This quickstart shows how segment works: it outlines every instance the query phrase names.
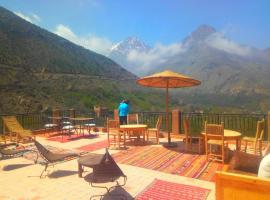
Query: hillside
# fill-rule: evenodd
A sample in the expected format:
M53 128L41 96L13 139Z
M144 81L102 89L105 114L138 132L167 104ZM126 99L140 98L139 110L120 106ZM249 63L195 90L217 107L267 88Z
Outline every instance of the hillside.
M156 108L163 104L163 99L158 98L160 94L149 95L146 90L142 89L135 84L136 76L124 69L113 61L104 56L83 48L24 20L4 8L0 7L0 109L0 113L15 113L44 111L56 106L62 108L75 108L79 110L87 110L92 109L94 105L100 105L108 107L112 109L116 107L122 98L130 98L134 109L153 109L152 105L156 105Z

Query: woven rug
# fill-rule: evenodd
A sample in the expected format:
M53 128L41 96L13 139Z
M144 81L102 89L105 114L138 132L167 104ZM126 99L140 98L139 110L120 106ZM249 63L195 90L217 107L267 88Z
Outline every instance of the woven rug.
M206 162L206 155L188 154L180 152L175 148L168 149L163 147L144 146L142 147L131 148L126 151L119 152L113 155L114 159L119 163L135 166L163 172L173 174L210 181L215 181L215 171L222 170L223 165L217 162Z
M94 138L98 135L91 134L85 135L80 135L74 134L69 136L67 135L61 136L51 137L46 139L50 141L55 141L59 142L64 143L80 139L83 139Z
M207 197L210 191L209 189L193 186L181 184L155 179L144 191L135 198L137 200L205 200Z
M100 149L109 147L108 146L108 144L107 140L108 139L97 142L93 143L83 146L82 146L76 149L83 151L88 151L86 152L94 151Z

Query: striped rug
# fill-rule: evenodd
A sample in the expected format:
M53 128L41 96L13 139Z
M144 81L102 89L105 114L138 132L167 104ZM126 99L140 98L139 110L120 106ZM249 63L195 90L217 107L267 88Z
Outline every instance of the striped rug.
M130 165L163 172L173 174L204 180L211 181L215 181L215 171L222 170L223 165L217 162L206 162L206 155L190 154L182 153L177 149L172 148L168 149L163 147L147 146L140 146L142 147L131 148L126 151L122 151L117 153L113 155L114 159L119 163Z
M210 191L209 189L202 188L200 187L182 184L165 181L163 180L155 179L144 191L135 198L137 200L203 200L207 199L207 197Z

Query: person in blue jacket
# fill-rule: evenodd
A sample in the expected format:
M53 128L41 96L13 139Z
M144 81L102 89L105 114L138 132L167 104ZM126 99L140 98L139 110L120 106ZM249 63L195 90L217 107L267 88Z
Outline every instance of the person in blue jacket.
M118 112L119 116L120 125L127 124L127 116L129 112L129 100L123 100L120 104L118 108Z

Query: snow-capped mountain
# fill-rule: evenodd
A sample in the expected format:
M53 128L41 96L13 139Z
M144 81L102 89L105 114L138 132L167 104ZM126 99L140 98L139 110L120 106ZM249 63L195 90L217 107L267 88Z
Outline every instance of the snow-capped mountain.
M129 71L130 71L138 75L139 73L140 75L140 70L136 67L139 67L133 62L128 61L130 54L138 52L142 53L144 52L146 53L151 49L149 45L148 45L138 38L136 37L129 37L124 40L112 46L111 50L108 56L109 57L115 61Z
M124 40L112 46L111 51L111 53L117 53L125 55L128 55L132 50L141 51L147 51L151 48L137 37L129 37Z

